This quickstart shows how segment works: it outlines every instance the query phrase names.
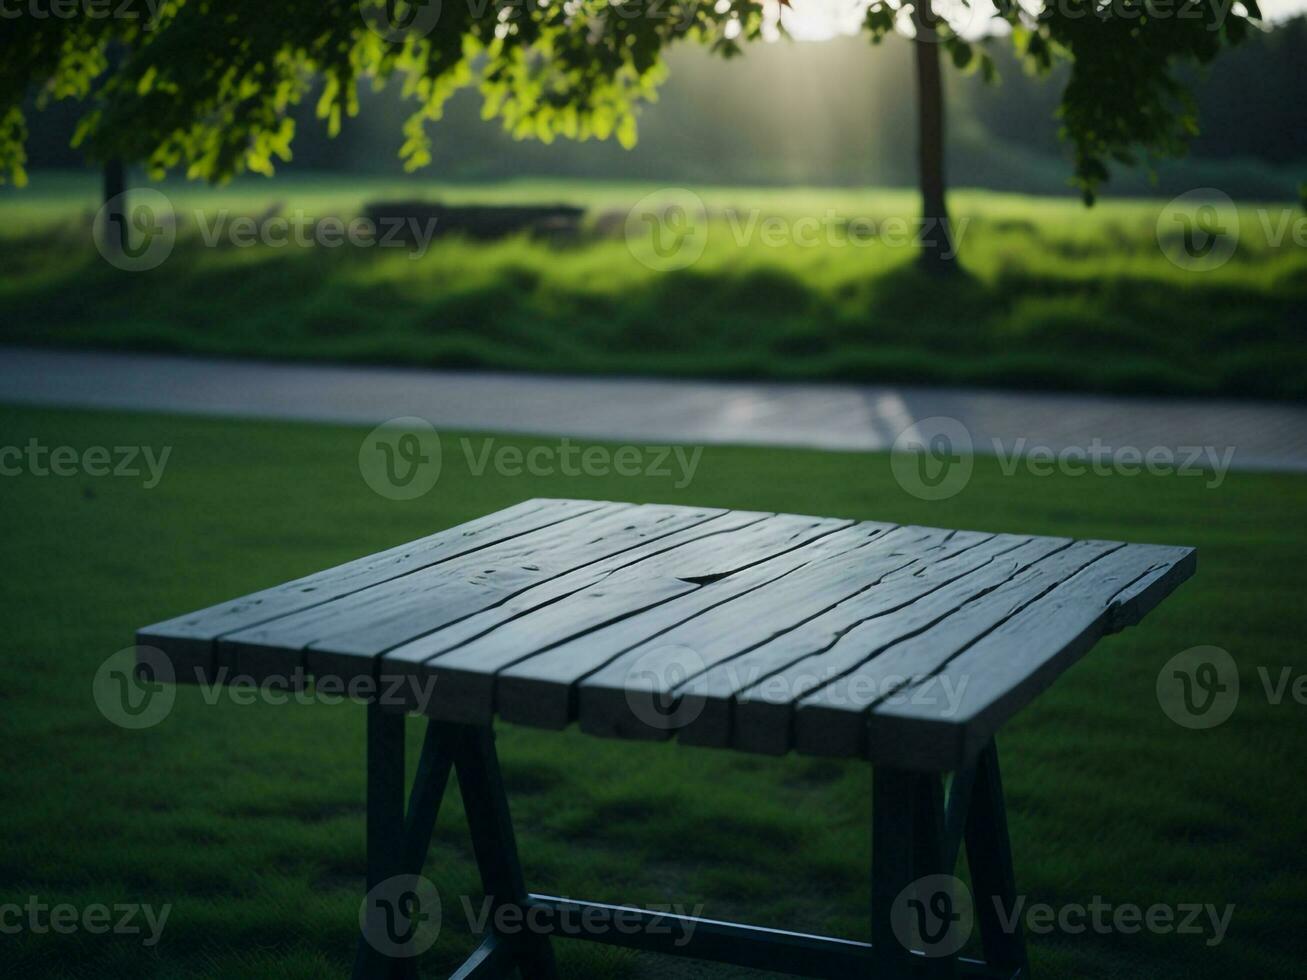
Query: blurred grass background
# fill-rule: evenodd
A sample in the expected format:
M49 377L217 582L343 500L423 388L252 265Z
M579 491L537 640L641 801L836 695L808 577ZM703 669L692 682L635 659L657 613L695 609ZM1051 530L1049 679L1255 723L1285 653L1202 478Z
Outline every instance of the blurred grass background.
M0 941L5 976L80 978L313 978L346 973L352 954L364 870L364 709L357 705L206 704L197 688L179 688L173 713L156 728L131 733L104 720L90 695L97 666L132 641L134 628L397 544L533 496L571 496L777 510L977 529L1197 545L1199 573L1138 627L1107 639L1004 730L1001 743L1019 890L1031 903L1234 903L1229 935L1212 947L1207 935L1053 934L1030 937L1035 976L1124 978L1296 976L1307 947L1300 925L1307 906L1302 704L1268 702L1258 671L1307 671L1301 598L1307 586L1301 476L1231 473L1217 489L1181 476L1004 476L996 460L979 456L968 488L948 501L922 502L898 489L885 455L707 447L691 486L650 478L473 475L452 452L432 493L402 504L372 494L356 469L363 429L0 407L0 444L174 447L161 483L147 492L138 478L4 476L0 528L11 564L0 588L0 770L5 773L0 821L0 902L172 903L160 944L142 949L139 937L20 933ZM866 765L790 756L779 760L665 744L626 743L501 726L500 748L529 884L537 890L596 900L703 905L702 915L864 938L868 935L870 776ZM1225 647L1239 663L1243 695L1233 718L1213 730L1189 731L1170 722L1155 701L1157 671L1177 652L1202 643ZM422 963L426 976L448 971L473 947L459 895L480 899L457 792L450 790L426 872L443 894L445 929ZM583 979L764 976L558 941L564 976ZM422 728L411 721L409 763L414 764ZM501 436L498 442L528 448L539 441Z
M590 373L912 382L1165 394L1307 399L1307 250L1293 240L1307 220L1300 206L1241 202L1237 250L1220 268L1198 273L1175 263L1179 238L1157 224L1164 200L1106 200L1087 210L1077 200L959 189L950 198L965 276L943 286L922 277L913 264L916 248L883 238L855 245L768 244L758 227L778 217L792 235L795 221L916 219L916 194L907 190L694 186L711 216L705 254L688 268L659 273L636 261L623 235L629 207L660 185L571 179L447 185L415 178L300 176L244 181L219 190L180 182L159 184L178 215L178 244L162 266L130 274L108 266L92 245L89 227L98 202L96 182L87 175L40 173L24 191L0 193L0 342L468 368ZM350 219L370 201L416 198L456 203L571 203L586 207L585 232L569 244L515 236L494 242L438 237L420 258L407 248L206 245L200 229L244 215Z

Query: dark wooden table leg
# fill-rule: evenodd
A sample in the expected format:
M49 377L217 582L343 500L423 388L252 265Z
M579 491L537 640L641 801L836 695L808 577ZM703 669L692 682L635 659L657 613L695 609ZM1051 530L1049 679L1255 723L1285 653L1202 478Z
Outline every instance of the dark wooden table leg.
M404 837L404 873L420 874L426 859L435 825L452 768L456 744L438 722L431 721L428 725L409 800Z
M872 948L877 977L956 977L958 953L952 946L954 925L948 916L954 915L953 868L949 857L942 780L938 774L918 773L877 766L873 780L872 901ZM944 902L944 915L919 924L925 956L913 953L902 934L906 931L904 917L936 913L935 901ZM920 886L921 893L906 892L912 885Z
M914 774L878 765L873 771L872 872L872 945L876 976L890 979L910 976L909 955L897 938L893 925L894 904L901 891L913 881L913 824Z
M919 881L934 877L937 881L930 890L930 896L920 895L918 900L933 901L942 895L950 915L955 915L957 896L949 878L953 877L954 866L946 857L945 826L946 822L942 778L939 774L919 774L915 781L914 791L913 870L914 880ZM956 977L957 956L954 950L940 955L928 955L921 969L925 976L942 979ZM946 943L952 938L949 932L959 927L946 920L938 923L940 941Z
M404 715L389 713L372 704L368 709L367 849L367 887L369 891L395 875L421 875L438 813L449 779L456 744L436 722L429 723L405 814L403 799L405 768ZM411 978L417 975L415 958L390 959L360 935L353 974L356 980L367 978Z
M494 732L488 727L461 726L463 730L454 762L462 794L475 854L484 889L491 902L492 916L505 905L518 906L514 922L524 925L503 938L511 947L523 980L556 980L557 974L549 935L533 932L523 924L528 895L521 870L512 823L494 744Z
M1013 929L1004 928L1004 919L1014 915L1016 896L1015 880L996 745L992 740L976 760L976 772L965 835L977 921L979 925L985 958L990 965L1020 973L1023 980L1029 977L1030 971L1023 932L1019 924Z
M369 892L388 879L404 872L404 849L405 715L385 712L378 704L370 703L367 709L367 761L366 816L367 860L366 887ZM415 965L387 958L360 934L353 973L354 980L391 980L395 978L416 976Z

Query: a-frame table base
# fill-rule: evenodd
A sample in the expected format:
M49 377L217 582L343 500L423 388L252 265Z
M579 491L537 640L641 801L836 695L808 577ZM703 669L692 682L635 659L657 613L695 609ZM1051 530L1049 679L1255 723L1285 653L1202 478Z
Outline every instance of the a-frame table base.
M942 775L876 767L873 778L872 884L872 943L867 943L534 894L526 891L491 728L429 721L415 780L405 810L404 715L368 705L367 886L370 891L395 876L420 875L451 769L459 781L476 860L494 923L505 906L516 906L511 921L531 925L505 934L491 930L451 980L507 977L519 969L523 980L557 980L550 936L555 935L808 977L842 980L846 978L984 977L1026 980L1029 971L1022 933L1005 928L1002 912L1014 909L1015 887L996 749L992 741L970 766L954 774L946 797ZM929 875L951 876L962 847L966 847L975 913L984 960L907 948L896 935L892 919L907 887ZM393 980L417 977L416 958L382 949L361 935L353 972L355 980ZM950 908L951 894L928 896Z

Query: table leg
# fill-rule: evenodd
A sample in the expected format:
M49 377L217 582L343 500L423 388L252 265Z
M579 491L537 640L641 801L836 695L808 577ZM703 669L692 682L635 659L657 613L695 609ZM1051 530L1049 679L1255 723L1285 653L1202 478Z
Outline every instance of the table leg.
M911 772L878 766L874 771L873 790L872 885L872 951L877 977L955 977L958 959L956 949L943 950L950 938L953 890L946 878L933 879L953 873L947 836L942 780L938 774ZM914 923L926 949L914 953L900 933ZM939 944L937 954L931 947L932 942ZM909 890L912 885L920 888L920 893Z
M404 737L405 715L385 712L379 705L372 703L367 707L367 755L366 822L367 856L366 887L369 892L388 879L403 872L405 747ZM416 976L415 965L386 957L369 943L364 935L359 936L353 973L354 980L382 980Z
M492 915L506 905L518 907L512 922L523 924L528 921L525 915L528 896L519 861L515 838L494 742L494 732L488 727L463 727L455 767L462 793L475 855L485 892L492 904ZM556 980L557 974L549 935L532 933L524 924L516 933L502 937L512 949L523 980Z
M403 800L405 766L404 715L386 712L376 705L368 705L367 846L367 887L369 891L395 875L420 875L451 770L455 745L437 723L429 723L405 815ZM360 935L353 974L355 980L417 977L415 960L388 958Z
M894 903L899 894L913 879L912 867L913 793L915 774L878 765L873 771L872 867L872 947L877 976L889 978L908 976L909 967L907 953L898 940L892 925Z
M1015 908L1016 888L996 744L992 740L976 760L976 774L967 818L965 836L976 914L986 961L994 966L1018 972L1022 980L1027 980L1030 973L1023 932L1019 926L1013 930L1004 928L1003 917L1012 915Z

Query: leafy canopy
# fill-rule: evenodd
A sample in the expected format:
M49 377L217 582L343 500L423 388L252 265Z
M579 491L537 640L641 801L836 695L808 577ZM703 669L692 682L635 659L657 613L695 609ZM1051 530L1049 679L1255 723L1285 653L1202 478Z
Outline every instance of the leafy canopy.
M2 26L5 56L0 63L0 179L24 180L25 105L35 89L38 107L51 99L78 99L87 106L74 139L93 158L144 161L153 176L181 166L192 177L221 180L247 170L271 175L276 160L290 160L295 124L288 109L317 92L317 113L334 134L344 115L358 113L357 85L399 84L415 109L405 124L401 155L410 170L430 161L428 129L454 91L475 84L483 93L485 118L497 118L516 137L609 138L633 144L639 106L655 97L663 52L676 41L701 42L726 57L740 52L742 44L776 32L777 0L167 0L9 0ZM1072 63L1061 107L1062 131L1074 151L1074 181L1089 198L1108 175L1107 162L1180 153L1196 127L1193 103L1176 76L1181 65L1210 61L1224 44L1239 41L1260 13L1251 0L1052 0L1032 9L1015 0L997 0L997 16L1011 25L1010 38L1032 71L1047 71L1058 58ZM871 0L864 23L873 41L880 41L904 23L936 23L911 0ZM939 21L932 33L959 69L994 74L983 47L969 43Z

